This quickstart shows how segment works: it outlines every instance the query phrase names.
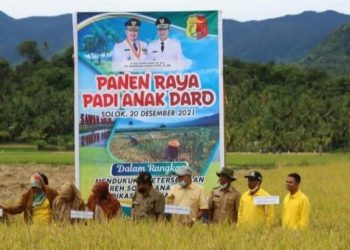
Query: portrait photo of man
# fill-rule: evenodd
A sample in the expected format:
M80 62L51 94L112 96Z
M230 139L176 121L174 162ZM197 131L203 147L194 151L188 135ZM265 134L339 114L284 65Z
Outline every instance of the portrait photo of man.
M130 18L124 23L126 38L121 42L115 44L113 49L112 56L112 71L122 70L123 67L131 62L135 62L145 60L147 56L147 44L144 42L139 40L138 37L140 29L141 24L140 20L134 18Z
M154 61L164 61L181 62L183 59L183 55L181 46L180 42L176 39L169 37L169 33L171 24L171 20L166 17L158 17L155 23L156 26L158 39L150 43L148 49L148 59Z

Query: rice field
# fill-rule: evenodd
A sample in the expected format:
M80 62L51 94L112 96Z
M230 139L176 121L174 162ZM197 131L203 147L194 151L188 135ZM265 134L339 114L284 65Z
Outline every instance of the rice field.
M244 163L251 168L261 171L263 178L262 187L273 195L278 195L282 198L286 193L284 185L286 175L291 172L299 172L302 177L301 189L311 200L311 214L309 227L306 231L296 232L283 230L280 226L280 206L275 206L276 217L275 226L270 229L263 228L241 229L229 224L210 225L199 223L190 228L181 225L166 223L135 223L126 218L116 221L99 223L91 221L84 225L64 226L57 225L43 226L25 226L22 216L15 216L11 225L0 224L0 249L323 249L350 249L350 200L348 192L348 181L350 177L350 162L348 154L326 154L322 156L312 154L290 155L267 155L264 160L265 155L255 154L228 154L227 161L229 165ZM233 184L239 191L244 192L247 188L246 180L242 177L252 169L236 169L237 181ZM256 162L264 162L271 161L274 168L254 168Z
M38 151L36 146L30 145L0 145L0 163L5 164L25 164L29 165L34 164L39 164L60 165L70 165L74 164L74 151Z

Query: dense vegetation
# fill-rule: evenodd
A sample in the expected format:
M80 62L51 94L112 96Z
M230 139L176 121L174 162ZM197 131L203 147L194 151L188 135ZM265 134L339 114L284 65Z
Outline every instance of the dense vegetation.
M321 151L349 150L350 146L350 75L335 76L329 75L322 71L295 65L268 64L248 63L232 59L225 59L224 75L226 94L226 118L225 123L227 150L232 151ZM74 96L72 47L48 60L43 57L43 53L34 41L26 41L18 46L18 51L26 60L21 64L13 67L4 59L0 60L0 90L2 94L0 101L0 142L6 143L17 142L26 142L35 143L39 146L53 145L62 148L72 148L73 144Z
M339 74L349 74L350 70L350 25L349 23L342 26L338 29L333 32L321 43L312 50L301 62L303 65L320 69L334 75Z
M226 59L225 64L225 79L227 103L226 112L227 148L231 151L312 151L319 151L323 150L330 151L341 149L349 150L350 144L350 75L331 77L324 72L295 65L288 65L245 63L240 61Z
M39 146L47 144L55 145L64 148L72 148L73 144L73 124L74 120L73 101L74 97L73 70L74 63L72 57L73 52L72 48L67 49L64 53L54 56L49 60L45 60L43 56L43 51L39 49L36 42L30 41L25 41L17 47L18 51L26 59L23 63L17 66L11 66L5 59L0 59L0 88L1 94L0 105L1 109L0 116L0 142L36 142Z

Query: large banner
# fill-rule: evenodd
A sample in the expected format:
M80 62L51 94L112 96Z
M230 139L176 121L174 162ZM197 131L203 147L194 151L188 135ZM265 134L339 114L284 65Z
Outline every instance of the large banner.
M76 182L85 198L90 194L91 188L96 180L107 180L110 184L110 189L122 203L124 207L130 207L132 196L135 190L134 179L140 171L149 171L153 176L154 186L166 195L170 187L177 181L172 171L185 166L191 166L194 171L193 180L209 188L215 184L216 178L215 173L224 163L223 120L223 102L221 17L219 11L190 11L184 12L101 13L78 13L74 15L75 29L75 108Z

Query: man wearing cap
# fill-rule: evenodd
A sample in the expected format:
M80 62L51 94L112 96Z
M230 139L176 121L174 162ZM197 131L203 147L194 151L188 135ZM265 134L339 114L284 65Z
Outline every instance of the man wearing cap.
M273 225L274 221L274 209L273 205L256 205L254 202L254 198L260 196L270 196L270 194L260 187L262 182L262 175L258 171L254 171L244 177L248 179L248 184L249 190L241 196L240 204L238 214L238 225L243 227L248 226L259 226L264 225L268 226Z
M214 223L221 222L232 222L237 223L237 218L239 206L240 198L240 194L235 188L231 186L231 183L237 179L234 176L234 172L232 169L224 167L217 175L219 179L220 186L214 188L211 192L208 203L209 209L209 220Z
M189 215L181 215L175 214L171 216L171 221L179 222L184 224L191 225L196 221L201 219L204 213L208 208L207 201L205 196L203 187L202 187L197 184L192 182L192 169L189 167L183 167L174 172L177 176L178 180L178 184L173 185L168 194L168 204L178 206L187 207L191 210Z
M286 189L290 192L285 197L283 203L282 220L282 224L283 228L295 230L304 229L308 226L309 220L310 206L310 202L307 196L299 190L299 185L301 181L300 175L296 173L292 173L288 175L286 182Z
M169 32L171 21L166 17L160 17L156 20L155 24L157 28L157 32L159 39L154 41L149 44L148 51L148 59L152 61L182 61L183 57L181 45L178 40L169 38Z
M125 63L129 63L131 61L141 61L147 59L147 45L145 42L138 40L138 35L141 23L138 19L134 18L130 18L130 19L126 21L124 25L126 29L125 34L126 32L126 39L119 43L115 44L113 49L112 62L112 70L115 71L121 70L121 68Z
M132 199L132 217L134 220L151 219L160 220L163 218L165 203L165 199L163 194L153 188L152 181L152 175L148 172L140 172L138 176L135 180L137 184L137 190L134 195Z

